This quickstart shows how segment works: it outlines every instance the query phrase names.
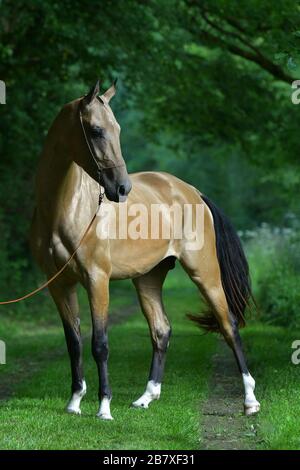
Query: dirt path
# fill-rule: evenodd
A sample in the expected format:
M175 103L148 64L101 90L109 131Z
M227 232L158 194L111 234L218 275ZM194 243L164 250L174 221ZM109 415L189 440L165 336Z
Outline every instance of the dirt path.
M210 387L209 397L202 409L202 420L201 424L202 432L201 448L204 450L251 450L255 449L257 440L257 430L255 417L250 417L246 418L243 414L243 389L240 375L237 369L236 363L233 354L223 340L219 339L218 351L213 359L213 372Z
M23 382L29 380L44 367L48 362L57 360L60 357L67 355L67 350L65 345L50 351L45 351L32 358L23 358L17 361L16 362L13 372L1 376L0 401L7 400L13 396L18 385ZM127 304L121 311L117 310L110 312L109 327L125 322L128 318L137 311L137 303L128 306ZM89 339L92 333L90 333L82 336L84 342Z

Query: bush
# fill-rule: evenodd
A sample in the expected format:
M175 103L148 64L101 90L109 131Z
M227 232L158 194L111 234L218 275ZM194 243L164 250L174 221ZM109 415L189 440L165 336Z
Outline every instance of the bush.
M288 224L285 228L272 227L266 224L263 224L255 230L242 233L242 237L245 241L245 245L249 261L251 273L254 295L257 301L259 308L259 316L260 320L270 324L288 327L300 327L300 291L299 287L300 271L300 225L298 220L291 215L288 218Z

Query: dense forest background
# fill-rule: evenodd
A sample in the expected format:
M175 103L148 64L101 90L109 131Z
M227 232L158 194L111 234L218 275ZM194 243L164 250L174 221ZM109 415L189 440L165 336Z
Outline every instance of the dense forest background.
M253 265L255 289L264 304L266 320L282 322L288 309L293 319L297 318L298 282L300 269L299 250L299 211L298 194L300 178L299 153L300 107L291 102L292 81L300 78L300 2L293 0L264 1L254 0L152 0L148 1L26 0L0 0L0 79L5 81L7 89L7 105L0 105L0 287L1 297L32 287L35 276L28 252L27 234L34 203L34 177L38 159L48 128L63 104L84 94L99 77L104 90L116 76L119 80L119 91L112 105L122 128L122 148L129 170L164 170L175 174L196 186L214 200L230 216L246 242Z

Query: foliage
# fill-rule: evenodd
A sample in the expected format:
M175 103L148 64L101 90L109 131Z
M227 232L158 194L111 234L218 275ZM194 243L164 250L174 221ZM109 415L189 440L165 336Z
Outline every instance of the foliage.
M105 89L115 76L119 76L119 91L112 105L122 126L122 149L130 170L164 170L175 174L196 186L222 207L242 232L250 260L255 295L261 308L262 325L246 328L243 334L248 340L250 365L258 382L257 395L262 404L262 413L258 421L258 436L263 439L262 448L299 448L298 418L299 414L298 372L290 361L290 343L299 337L297 328L300 324L299 306L300 237L298 197L300 178L299 155L299 109L291 101L291 81L300 78L300 0L127 0L14 0L0 0L0 77L7 85L7 104L0 107L0 279L1 297L12 297L36 285L35 273L30 261L27 239L30 220L34 205L34 176L39 155L49 126L63 104L85 93L99 76ZM121 399L114 401L119 425L109 428L95 420L96 379L94 364L88 363L92 394L82 405L87 414L83 420L57 413L65 404L62 393L68 358L54 357L51 367L44 368L43 356L61 346L62 328L50 318L53 312L46 294L25 304L6 308L0 326L0 337L7 340L9 361L4 373L17 373L25 379L16 396L2 404L0 411L3 426L1 448L73 447L114 448L133 446L144 448L196 448L196 401L206 396L211 354L215 345L213 336L199 337L193 326L180 320L178 309L185 301L181 279L169 296L175 334L168 364L165 397L144 415L123 406L133 398L126 384L130 382L138 394L142 390L145 359L149 352L149 343L142 319L132 318L128 324L115 327L111 359L112 379ZM32 382L22 375L24 369L43 367ZM154 417L158 406L164 421L164 427ZM139 360L130 348L135 341L139 350ZM124 305L125 293L121 292L117 300ZM134 367L124 367L124 356ZM194 309L194 298L188 293L188 297ZM189 353L189 369L185 365Z
M298 161L298 120L299 108L291 103L291 81L299 76L299 20L300 12L299 1L217 0L203 1L191 0L111 1L63 0L59 2L46 0L0 0L0 78L7 84L7 105L0 107L0 228L3 235L0 249L1 271L0 278L1 284L10 282L13 267L17 267L17 276L29 279L27 234L34 203L34 176L38 158L48 128L62 105L86 92L99 75L105 88L114 76L119 75L120 90L113 106L122 127L123 151L130 170L161 169L174 173L196 186L222 206L239 228L254 227L263 221L280 224L286 210L291 210L298 214L297 199L300 177Z
M300 300L299 282L300 268L300 234L299 225L296 220L292 217L290 221L290 226L283 228L271 227L266 224L255 230L245 232L244 237L248 238L247 247L252 273L254 292L258 301L259 306L261 313L260 319L264 322L271 324L293 328L300 327L300 316L298 307Z

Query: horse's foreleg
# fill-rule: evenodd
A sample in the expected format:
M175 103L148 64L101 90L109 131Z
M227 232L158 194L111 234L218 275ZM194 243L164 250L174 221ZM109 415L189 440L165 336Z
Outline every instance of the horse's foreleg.
M149 378L144 394L137 400L133 404L134 407L138 407L147 408L151 401L158 399L160 395L167 349L171 332L170 324L165 313L162 301L162 286L167 272L169 268L163 264L153 270L148 274L134 280L135 287L136 287L142 310L147 320L149 326L153 348L153 352Z
M108 372L108 336L107 331L109 296L109 278L104 272L97 275L97 278L90 279L88 288L92 319L93 328L92 339L92 353L97 366L99 379L99 395L100 407L97 416L102 419L107 420L112 420L110 409L110 404L112 396L111 390L109 385Z
M81 400L86 393L86 384L83 376L82 353L82 345L80 329L79 309L76 290L75 286L58 286L58 283L48 287L55 302L61 317L64 329L66 341L70 359L72 379L72 396L67 406L68 413L81 414L80 405Z

